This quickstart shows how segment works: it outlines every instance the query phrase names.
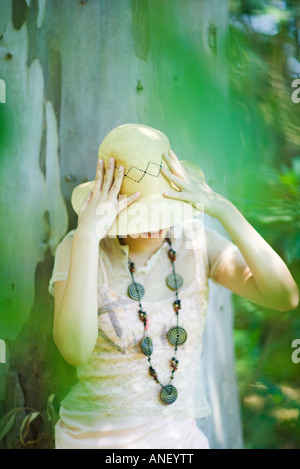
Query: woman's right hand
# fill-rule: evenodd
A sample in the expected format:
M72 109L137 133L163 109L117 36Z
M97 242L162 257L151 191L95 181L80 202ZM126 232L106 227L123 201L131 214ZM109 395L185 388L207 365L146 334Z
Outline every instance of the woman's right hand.
M110 157L106 170L102 157L98 161L95 182L94 192L90 191L83 203L79 211L78 218L78 230L86 236L95 237L99 240L105 237L111 226L121 211L138 199L141 193L137 192L128 197L124 197L120 200L118 198L124 175L124 167L120 165L114 180L115 163L115 159Z

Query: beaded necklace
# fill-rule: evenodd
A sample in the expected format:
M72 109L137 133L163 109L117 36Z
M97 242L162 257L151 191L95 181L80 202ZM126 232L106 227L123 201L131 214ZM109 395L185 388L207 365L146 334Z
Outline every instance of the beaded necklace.
M128 295L134 300L138 301L140 309L138 310L139 318L144 323L144 335L141 344L142 352L148 357L149 367L149 373L161 387L160 398L164 404L172 404L177 398L178 394L177 390L173 384L174 374L178 367L177 352L178 346L184 344L187 338L187 334L184 328L179 327L179 312L181 308L181 301L178 297L178 289L182 286L183 282L181 275L175 273L174 261L176 260L176 252L173 250L170 238L166 236L166 239L170 247L168 253L172 266L172 273L167 276L166 281L167 284L171 289L176 291L176 298L173 304L177 319L177 324L168 331L167 336L169 343L175 346L175 350L174 355L171 360L171 365L172 371L168 385L163 385L159 380L156 371L152 366L151 360L151 356L153 352L153 343L151 339L148 335L149 322L146 311L144 311L141 303L141 299L144 295L145 291L144 287L139 283L135 282L133 274L135 270L135 264L128 257L128 266L132 278L132 282L128 288Z

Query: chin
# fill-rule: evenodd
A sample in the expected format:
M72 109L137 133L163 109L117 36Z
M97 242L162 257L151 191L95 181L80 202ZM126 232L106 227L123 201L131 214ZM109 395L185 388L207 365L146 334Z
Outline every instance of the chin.
M150 238L148 239L156 238L160 238L165 235L168 230L169 229L162 229L158 231L147 232L141 233L140 236L142 238Z
M145 239L161 239L165 237L169 229L170 228L166 228L158 231L146 232L139 233L127 235L130 237L134 239L140 238Z

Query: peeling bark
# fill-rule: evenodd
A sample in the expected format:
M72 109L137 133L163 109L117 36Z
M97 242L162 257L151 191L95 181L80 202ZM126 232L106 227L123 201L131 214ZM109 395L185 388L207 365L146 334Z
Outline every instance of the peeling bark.
M148 10L148 0L132 0L132 30L134 41L135 52L137 57L146 62L150 46L150 18Z
M31 408L43 412L50 394L56 393L55 407L75 380L74 369L64 362L54 345L52 337L53 301L47 290L56 246L67 230L76 227L76 217L69 203L74 185L94 177L98 147L103 137L111 128L126 122L142 122L165 131L183 159L196 158L201 132L201 121L215 118L210 105L221 106L213 94L204 111L202 101L191 93L192 87L205 87L204 96L210 96L212 87L221 98L226 95L227 86L224 41L227 19L227 2L218 0L192 0L183 5L181 0L167 2L142 0L92 0L81 2L66 0L39 1L23 0L0 0L0 78L6 82L6 104L0 106L0 185L4 198L0 200L1 217L5 222L0 233L0 338L8 343L10 373L5 412L17 405L25 408L6 439L6 446L17 445L17 428ZM204 423L213 447L238 447L242 444L234 370L232 342L232 311L229 293L214 285L208 317L206 367L208 392L215 409L215 415ZM31 447L53 447L53 431L39 417L31 423ZM208 176L214 180L222 193L226 195L222 183L226 169L221 158L216 162L214 173ZM210 23L218 29L213 42L208 33ZM221 139L213 143L216 155L223 143ZM220 343L216 346L220 330L223 335Z

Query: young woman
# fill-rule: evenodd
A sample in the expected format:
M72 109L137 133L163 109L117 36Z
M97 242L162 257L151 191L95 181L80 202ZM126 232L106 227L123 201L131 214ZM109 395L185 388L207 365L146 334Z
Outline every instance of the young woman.
M197 426L195 419L207 416L212 411L204 395L200 375L201 367L200 358L203 332L208 301L208 277L238 294L268 308L284 311L296 308L299 298L298 289L287 267L282 260L245 219L231 202L213 191L206 183L202 171L198 177L170 149L168 138L159 131L143 125L128 124L112 130L101 143L95 181L76 187L72 197L73 208L78 212L78 227L67 235L57 248L54 269L49 288L55 299L54 340L65 360L77 367L78 381L61 404L59 421L56 426L56 448L134 449L138 448L175 449L210 448L207 439ZM201 218L195 216L202 210L221 222L232 241L205 227Z

